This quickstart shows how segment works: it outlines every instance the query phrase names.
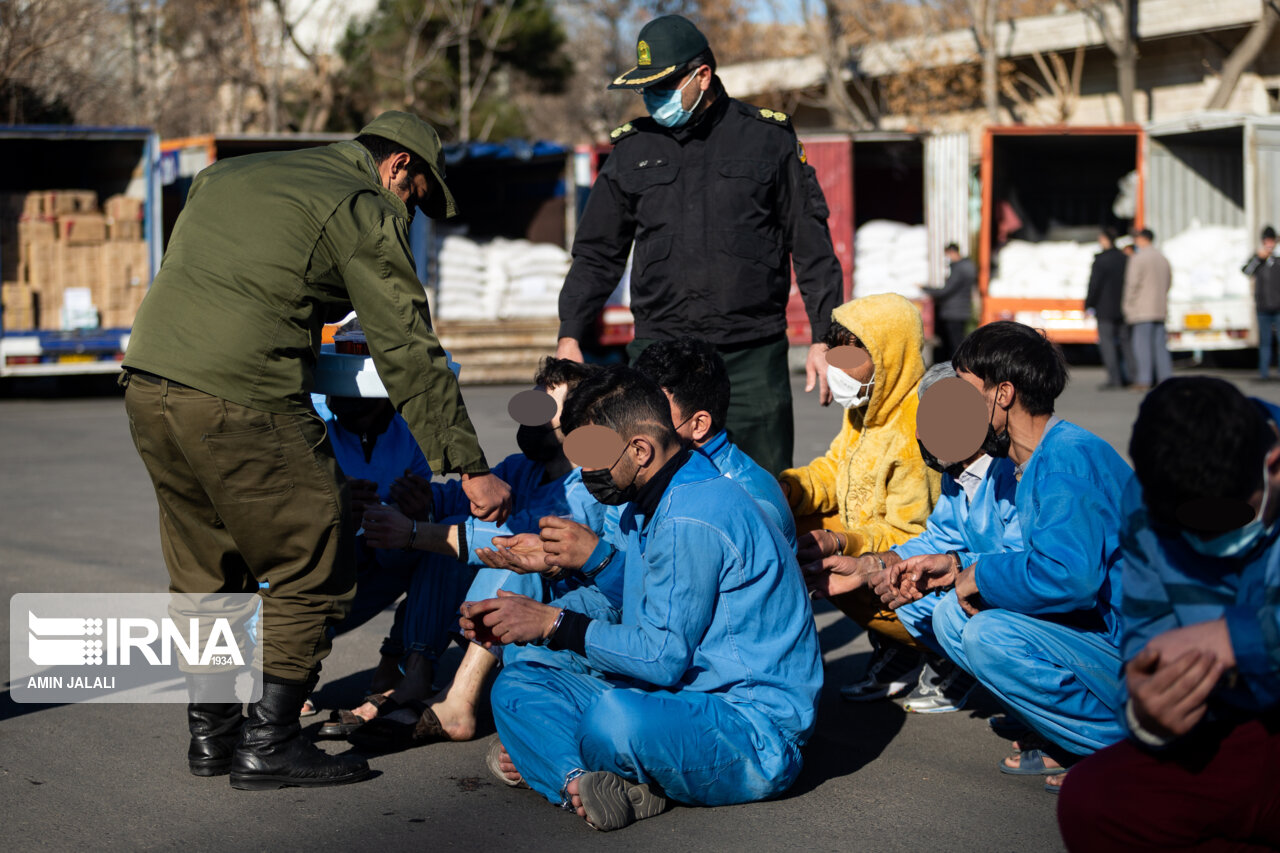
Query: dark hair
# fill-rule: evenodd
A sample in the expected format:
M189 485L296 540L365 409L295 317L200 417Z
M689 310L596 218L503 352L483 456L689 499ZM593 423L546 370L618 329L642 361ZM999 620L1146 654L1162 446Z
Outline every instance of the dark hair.
M380 166L386 159L401 153L407 153L410 157L407 170L410 177L422 174L429 174L429 167L424 159L401 145L386 138L372 134L360 134L354 140L366 148L374 158L376 164Z
M686 74L704 65L708 66L713 74L715 73L717 66L714 54L709 46L687 62L682 73Z
M960 249L957 243L952 242L947 244L944 248L944 252L949 252L953 251L960 254Z
M977 328L962 341L952 357L954 370L970 373L981 379L987 389L1002 382L1011 382L1023 409L1032 415L1053 414L1054 402L1066 386L1068 375L1066 363L1060 348L1046 337L1043 332L1013 321L998 321Z
M1277 233L1274 227L1269 225L1264 227L1261 233L1261 240L1273 240L1277 239Z
M603 368L581 380L566 399L561 418L562 428L566 435L578 427L590 424L607 426L626 438L639 434L648 436L664 447L674 447L678 442L671 419L670 405L661 389L653 380L631 367L616 365Z
M1154 242L1155 237L1152 231L1146 227L1135 232L1135 237L1140 237L1150 242Z
M1168 379L1155 387L1144 399L1133 427L1129 450L1151 520L1158 525L1179 527L1178 509L1193 501L1246 501L1262 484L1261 461L1276 439L1261 408L1228 382L1217 378L1197 376Z
M833 319L830 326L820 342L831 348L853 344L862 345L861 340L846 327Z
M653 380L672 397L683 414L687 416L704 409L711 415L711 435L717 434L726 427L730 396L730 379L723 359L710 343L699 338L685 337L678 340L657 341L645 349L633 365L636 370Z
M560 359L550 356L546 356L540 362L534 377L534 384L547 388L564 386L571 390L582 380L595 373L600 369L597 365L587 364L566 359Z
M1115 248L1115 243L1119 236L1116 228L1112 226L1105 226L1100 229L1100 236L1105 237L1112 248Z

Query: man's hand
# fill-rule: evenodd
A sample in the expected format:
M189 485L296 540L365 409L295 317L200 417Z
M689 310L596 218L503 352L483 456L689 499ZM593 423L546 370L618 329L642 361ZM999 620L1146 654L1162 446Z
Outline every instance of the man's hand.
M876 596L880 598L887 609L896 609L912 601L913 599L905 597L900 588L900 571L901 561L899 563L887 566L886 570L874 572L868 579L868 585Z
M1206 700L1224 671L1224 665L1210 654L1192 650L1166 664L1160 652L1148 645L1124 667L1134 715L1143 728L1161 738L1170 739L1186 734L1200 721L1207 709Z
M560 337L557 342L556 359L566 359L580 363L584 362L582 351L578 340L570 337Z
M810 346L806 359L805 369L806 375L805 393L812 391L816 383L819 388L819 401L822 406L827 406L833 398L829 388L826 376L826 370L827 364L825 356L829 346L822 343L815 343Z
M543 549L546 553L546 561L549 565L565 569L579 569L587 562L598 543L599 539L591 529L575 521L557 516L545 516L539 522Z
M561 609L541 603L530 598L503 590L498 590L497 598L476 602L465 602L461 605L459 622L464 636L470 640L474 640L489 648L496 644L522 644L548 638Z
M824 529L817 529L799 536L797 543L798 548L797 558L801 565L819 561L826 557L841 554L843 549L840 535L832 531Z
M364 526L366 543L371 547L382 549L401 549L407 547L413 524L412 520L393 507L382 505L371 505L364 512Z
M879 563L871 556L851 557L835 554L803 565L802 570L806 584L813 599L824 598L855 591L866 585L868 576L879 569Z
M363 516L367 507L379 505L381 501L377 493L377 484L370 480L354 478L347 481L350 497L351 512L355 529L359 530L363 525Z
M482 475L461 475L462 489L469 500L472 515L483 521L490 521L500 524L506 520L510 512L511 496L510 486L495 475L489 473Z
M955 589L957 597L962 608L970 617L975 616L982 610L987 608L983 601L976 580L975 564L958 572L955 578Z
M433 498L429 480L407 469L404 475L393 482L390 488L389 497L408 518L422 521L432 520Z
M927 592L937 589L946 589L954 585L957 576L956 561L949 555L921 555L908 558L892 567L893 574L897 579L899 595L908 602L918 600Z
M1170 630L1160 634L1151 639L1146 647L1158 653L1163 661L1175 661L1191 651L1200 651L1210 655L1227 669L1232 669L1237 665L1226 621L1222 618Z
M476 553L481 562L492 568L505 569L521 574L548 573L557 573L558 569L548 564L542 541L538 535L533 533L522 533L505 537L494 537L492 541L493 548L476 548Z

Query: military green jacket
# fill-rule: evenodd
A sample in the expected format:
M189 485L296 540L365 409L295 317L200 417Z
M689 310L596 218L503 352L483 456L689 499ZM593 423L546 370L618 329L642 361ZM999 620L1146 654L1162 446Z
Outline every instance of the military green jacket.
M417 278L409 241L409 212L400 198L380 186L374 158L357 142L342 142L310 150L249 155L219 162L201 172L194 181L159 270L137 316L123 366L152 373L251 408L280 413L308 412L323 324L338 321L354 308L366 333L375 365L397 410L401 412L435 472L485 473L489 469L443 350L433 330L424 291Z

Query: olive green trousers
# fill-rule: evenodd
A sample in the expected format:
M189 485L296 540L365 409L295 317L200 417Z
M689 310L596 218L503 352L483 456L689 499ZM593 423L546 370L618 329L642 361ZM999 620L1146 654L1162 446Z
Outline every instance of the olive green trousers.
M149 374L124 374L125 402L133 442L151 478L157 496L162 550L174 593L259 593L262 598L260 630L264 675L280 680L305 681L331 649L327 628L343 618L355 593L354 536L349 513L349 493L322 422L315 414L285 415L255 410Z

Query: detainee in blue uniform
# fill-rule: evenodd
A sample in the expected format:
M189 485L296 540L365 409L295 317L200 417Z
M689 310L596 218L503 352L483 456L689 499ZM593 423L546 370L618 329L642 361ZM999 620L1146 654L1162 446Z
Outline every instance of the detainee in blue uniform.
M1129 447L1136 474L1125 494L1124 578L1121 648L1127 674L1122 718L1131 738L1099 752L1073 768L1060 796L1059 823L1070 851L1273 850L1280 846L1280 788L1273 777L1280 754L1280 447L1280 407L1247 397L1226 381L1202 376L1166 380L1143 401ZM1169 682L1169 672L1180 670L1177 682Z
M1023 538L1015 498L1017 483L1014 464L1007 458L995 459L984 454L964 469L960 479L972 481L972 486L964 485L947 471L942 474L940 497L929 518L924 532L903 544L891 547L890 551L901 559L922 555L956 552L963 565L971 565L982 555L1022 550ZM900 621L911 635L939 653L944 653L935 635L932 623L933 611L942 598L930 595L895 610Z
M340 468L348 480L364 480L376 484L377 498L384 502L391 501L391 486L408 473L430 481L432 472L421 450L404 420L385 399L332 398L333 407L323 395L313 394L312 399L317 412L324 421ZM395 549L372 548L362 536L356 538L358 577L356 592L349 614L333 628L335 636L346 633L366 623L408 592L416 569L422 562L424 555ZM404 609L397 608L392 629L380 648L383 657L401 657L404 653Z
M1048 742L1054 757L1031 747L1001 765L1001 771L1024 774L1061 773L1059 765L1123 738L1115 715L1120 676L1119 641L1121 497L1133 472L1109 444L1053 414L1054 402L1066 385L1067 369L1060 351L1037 330L1006 320L978 328L964 340L952 359L958 375L981 392L990 414L984 450L994 457L1009 455L1017 466L1016 506L1023 539L1022 550L982 555L958 572L952 564L918 580L921 589L955 584L933 611L933 628L942 650Z
M812 613L791 545L744 489L718 471L706 455L682 449L668 422L669 410L657 386L632 369L615 367L582 382L566 404L567 426L591 421L629 435L615 464L582 474L595 495L614 502L632 498L620 519L626 585L619 623L511 597L465 605L463 625L470 635L479 621L504 643L548 639L551 653L507 665L494 684L492 702L501 741L526 783L554 804L568 804L576 794L570 783L581 776L592 793L599 778L618 778L633 788L655 783L667 797L690 804L717 805L753 801L781 794L794 780L801 767L800 749L812 731L823 672ZM537 614L538 634L525 635L516 616ZM598 827L600 816L591 814L587 789L581 789L587 816Z

